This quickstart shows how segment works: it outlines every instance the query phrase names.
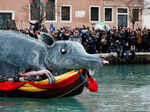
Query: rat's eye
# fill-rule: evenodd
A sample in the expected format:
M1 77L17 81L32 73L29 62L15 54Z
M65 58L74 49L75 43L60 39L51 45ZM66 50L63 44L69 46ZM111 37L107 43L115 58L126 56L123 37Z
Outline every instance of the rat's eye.
M68 51L64 48L63 48L59 51L61 51L61 54L66 54L67 52Z

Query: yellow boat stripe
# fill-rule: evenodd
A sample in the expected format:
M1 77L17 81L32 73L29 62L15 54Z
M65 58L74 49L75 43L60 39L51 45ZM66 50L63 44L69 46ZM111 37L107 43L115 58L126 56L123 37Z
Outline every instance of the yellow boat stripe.
M19 90L27 92L36 92L47 91L47 89L42 89L35 87L30 84L27 83L22 86L23 87L18 88ZM74 71L74 70L70 72L68 72L66 73L55 77L56 82L54 83L57 83L66 79L73 76L74 74L75 76L78 72L79 71ZM40 84L40 83L44 84L48 84L48 82L49 84L48 79L41 81L35 81L35 83Z

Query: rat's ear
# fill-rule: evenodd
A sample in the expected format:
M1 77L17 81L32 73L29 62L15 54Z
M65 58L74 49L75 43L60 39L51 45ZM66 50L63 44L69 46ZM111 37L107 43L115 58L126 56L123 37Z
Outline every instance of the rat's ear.
M54 39L51 35L47 33L43 33L43 35L42 33L40 39L49 46L53 46L55 44L55 40Z

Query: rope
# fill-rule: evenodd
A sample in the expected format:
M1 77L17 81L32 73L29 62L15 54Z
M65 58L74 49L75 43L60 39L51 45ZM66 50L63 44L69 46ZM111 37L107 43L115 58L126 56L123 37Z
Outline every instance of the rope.
M58 98L64 97L66 95L77 89L87 82L86 80L84 81L80 84L71 90L57 97Z

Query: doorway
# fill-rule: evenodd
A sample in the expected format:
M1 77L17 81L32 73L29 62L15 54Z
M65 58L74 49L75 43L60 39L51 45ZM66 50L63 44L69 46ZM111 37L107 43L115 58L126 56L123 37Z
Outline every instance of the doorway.
M128 27L128 20L129 22L128 17L128 8L118 8L117 11L117 21L118 19L117 24L118 28L123 27Z
M118 15L118 27L128 27L128 15Z

